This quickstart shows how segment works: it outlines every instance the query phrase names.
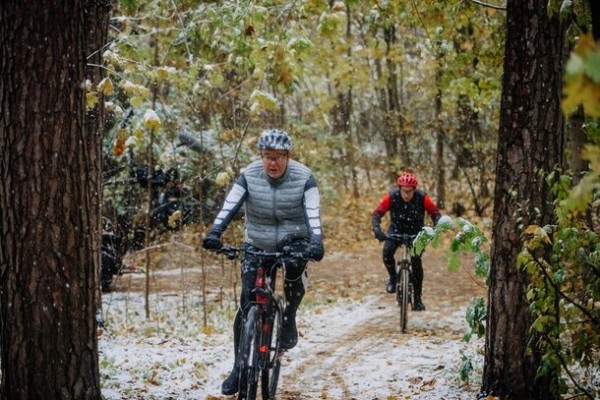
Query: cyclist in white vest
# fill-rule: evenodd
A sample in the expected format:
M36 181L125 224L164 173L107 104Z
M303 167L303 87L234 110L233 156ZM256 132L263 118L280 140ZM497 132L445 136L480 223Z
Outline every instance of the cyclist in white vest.
M269 252L281 251L284 246L289 246L294 252L303 251L307 259L319 261L324 257L323 236L320 212L320 197L316 181L310 169L291 158L292 141L286 131L276 129L269 129L262 132L258 142L261 159L253 162L247 166L225 198L224 203L213 224L203 241L203 248L214 250L220 249L223 245L220 238L223 232L245 204L245 232L244 245L251 249ZM296 323L296 312L304 296L307 282L306 259L287 266L284 287L286 302L283 318L281 345L282 349L290 349L296 346L298 338ZM242 311L249 301L254 285L258 260L247 255L241 265L242 284L240 304L234 323L234 349L235 357L234 368L229 376L222 384L222 394L229 395L237 393L239 384L238 353Z

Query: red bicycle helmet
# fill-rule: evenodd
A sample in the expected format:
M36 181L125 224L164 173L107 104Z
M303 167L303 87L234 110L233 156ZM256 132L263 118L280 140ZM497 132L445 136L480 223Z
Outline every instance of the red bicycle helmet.
M399 187L412 187L416 188L418 184L418 180L416 176L413 174L407 172L403 172L399 177L398 176L397 183Z

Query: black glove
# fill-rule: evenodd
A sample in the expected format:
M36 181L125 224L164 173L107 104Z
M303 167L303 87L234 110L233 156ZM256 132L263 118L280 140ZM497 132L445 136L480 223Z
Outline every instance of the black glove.
M220 238L219 234L213 231L209 231L209 232L203 240L203 247L208 250L218 250L222 248L223 244Z
M387 238L386 234L380 229L376 229L378 228L374 229L374 234L377 239L381 242L385 241Z
M307 247L305 251L305 257L310 260L319 261L323 260L324 254L324 248L322 243L318 243L317 242L313 243L310 243Z

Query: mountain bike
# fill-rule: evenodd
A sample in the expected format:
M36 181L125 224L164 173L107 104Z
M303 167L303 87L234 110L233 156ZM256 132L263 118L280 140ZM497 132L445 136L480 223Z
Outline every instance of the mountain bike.
M277 388L281 365L281 356L285 350L281 349L280 344L284 305L283 297L275 292L277 269L281 268L285 273L286 264L298 260L306 260L304 253L292 252L287 248L280 252L271 252L255 251L241 247L225 246L216 252L221 253L230 259L243 258L247 253L261 260L255 279L255 287L252 291L254 299L243 309L243 315L238 355L239 368L240 372L238 400L256 400L260 381L260 392L263 400L274 399Z
M387 238L391 240L399 242L400 257L396 264L396 274L397 278L396 291L396 299L399 307L400 323L400 328L402 333L406 333L408 320L408 306L410 305L412 311L414 304L414 294L412 282L412 269L411 258L409 253L413 242L417 235L403 234L388 234Z

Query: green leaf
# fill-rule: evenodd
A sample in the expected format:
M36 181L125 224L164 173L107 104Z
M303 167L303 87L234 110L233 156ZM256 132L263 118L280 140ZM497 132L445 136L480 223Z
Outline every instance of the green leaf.
M456 271L460 265L460 259L454 254L453 254L450 259L448 266L448 270L452 271Z

